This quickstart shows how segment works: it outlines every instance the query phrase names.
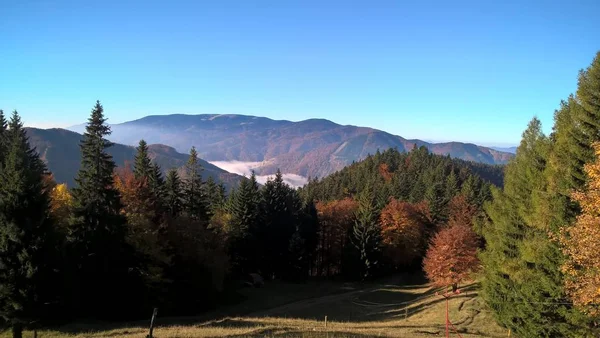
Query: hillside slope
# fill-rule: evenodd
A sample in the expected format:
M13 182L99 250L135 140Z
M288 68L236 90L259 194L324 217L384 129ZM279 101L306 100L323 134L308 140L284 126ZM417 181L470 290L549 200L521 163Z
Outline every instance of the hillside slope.
M113 141L134 146L141 137L151 143L167 144L182 152L187 152L193 145L197 148L201 157L208 161L234 161L259 162L254 168L259 175L273 174L279 168L285 173L301 175L305 177L324 177L379 150L395 148L402 152L411 150L415 145L427 147L432 153L489 164L504 164L515 155L488 148L459 142L439 143L430 143L419 140L410 140L375 129L363 127L340 125L324 119L311 119L297 122L242 115L174 115L148 116L138 120L112 125L113 133L110 137ZM73 126L71 130L80 130L81 126Z
M45 162L57 181L61 183L66 183L70 187L75 185L74 179L80 167L80 150L79 145L83 135L63 129L48 129L26 128L30 143L37 151ZM174 148L159 144L150 144L149 149L149 155L165 172L171 168L181 168L188 159L188 155L177 152ZM203 168L203 174L204 178L211 177L218 181L222 181L227 185L235 184L242 178L238 175L229 173L201 159L200 163ZM107 150L112 155L117 166L122 166L127 162L132 162L136 152L135 147L119 144L115 144Z

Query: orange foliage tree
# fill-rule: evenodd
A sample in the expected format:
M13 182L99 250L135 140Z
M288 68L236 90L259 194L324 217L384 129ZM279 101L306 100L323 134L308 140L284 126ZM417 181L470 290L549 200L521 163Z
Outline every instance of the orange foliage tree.
M593 145L596 156L596 162L584 165L588 180L584 191L577 191L572 193L572 198L580 204L582 212L577 218L573 226L564 228L560 236L563 253L567 256L561 270L566 274L565 284L567 293L575 305L590 315L596 317L600 316L600 142Z
M479 267L479 261L477 255L477 250L479 242L477 237L470 224L461 223L442 228L434 237L428 249L423 263L423 267L428 279L435 285L444 287L452 285L454 288L461 282L468 278L470 274L476 271Z
M139 272L149 286L157 286L164 281L164 268L170 264L171 257L166 254L165 246L160 235L160 225L156 221L156 210L152 198L150 190L145 180L137 180L129 166L127 167L119 168L114 177L114 183L120 194L121 200L123 206L121 212L126 218L128 227L127 239L140 257L141 261L146 263L140 268Z
M426 202L422 202L417 204L413 204L391 198L389 203L383 209L380 216L382 242L386 254L396 266L406 264L410 264L413 260L421 255L423 250L423 238L425 229L429 221Z
M349 197L344 199L327 202L318 202L316 205L319 223L318 236L318 242L316 250L316 258L315 267L313 273L317 275L329 276L341 273L343 251L348 242L348 234L354 223L355 213L358 208L358 203Z

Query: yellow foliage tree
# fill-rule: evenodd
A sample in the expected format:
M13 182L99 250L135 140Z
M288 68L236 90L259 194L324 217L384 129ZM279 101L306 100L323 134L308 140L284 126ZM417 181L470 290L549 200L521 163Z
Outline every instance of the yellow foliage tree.
M51 200L51 206L50 210L51 214L56 222L61 226L66 226L72 210L73 204L73 198L68 189L66 184L58 184L53 187L50 194Z
M600 316L600 143L595 143L593 147L596 155L596 162L584 165L588 180L584 191L577 191L572 193L572 198L580 204L582 211L572 226L564 229L560 236L563 252L567 258L561 269L567 276L565 283L566 289L574 304L588 314L595 317Z

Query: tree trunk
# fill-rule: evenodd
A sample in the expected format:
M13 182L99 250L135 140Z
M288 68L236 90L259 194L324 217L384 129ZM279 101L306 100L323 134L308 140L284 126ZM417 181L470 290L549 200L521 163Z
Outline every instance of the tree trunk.
M19 324L13 324L12 327L12 332L13 338L22 338L22 326L19 322Z

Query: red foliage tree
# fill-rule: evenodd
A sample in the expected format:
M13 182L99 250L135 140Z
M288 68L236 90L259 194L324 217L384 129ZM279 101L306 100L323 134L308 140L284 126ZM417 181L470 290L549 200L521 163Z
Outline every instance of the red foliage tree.
M452 285L454 286L468 278L470 274L478 269L479 265L479 261L477 257L478 242L478 238L470 225L463 223L445 227L438 232L434 237L428 249L423 263L423 267L428 279L435 285L444 287Z
M355 213L358 207L358 203L350 198L328 202L318 202L316 206L318 214L319 223L317 251L314 274L324 276L329 276L341 273L341 268L342 256L344 249L348 242L348 234L354 223Z
M392 198L382 211L380 217L382 242L386 254L396 266L410 263L416 258L422 254L423 248L423 239L425 228L429 222L428 211L427 207L425 203L413 204Z

